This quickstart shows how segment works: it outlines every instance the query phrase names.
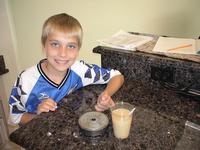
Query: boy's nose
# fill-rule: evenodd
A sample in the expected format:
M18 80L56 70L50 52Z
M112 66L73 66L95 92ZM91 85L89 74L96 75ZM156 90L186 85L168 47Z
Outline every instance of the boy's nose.
M65 47L61 47L59 51L59 55L62 56L66 56L67 54L67 48Z

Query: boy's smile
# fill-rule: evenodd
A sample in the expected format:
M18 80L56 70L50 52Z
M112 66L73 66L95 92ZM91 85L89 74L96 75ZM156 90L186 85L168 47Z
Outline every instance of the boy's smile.
M79 48L78 43L77 37L73 36L68 36L68 34L67 33L59 32L55 32L51 34L50 34L47 39L44 46L43 45L43 49L46 55L47 59L47 66L48 70L54 73L66 73L67 69L74 63L78 55Z

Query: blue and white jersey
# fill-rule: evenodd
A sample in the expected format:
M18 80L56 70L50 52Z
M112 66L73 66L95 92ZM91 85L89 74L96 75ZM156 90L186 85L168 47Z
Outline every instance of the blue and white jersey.
M22 116L24 112L32 113L36 113L38 104L40 104L42 100L46 98L50 98L57 102L58 102L64 98L64 96L68 95L72 92L82 87L86 86L90 84L103 84L107 83L112 77L120 74L120 72L116 70L102 68L96 65L90 65L82 61L76 61L68 70L65 77L59 85L55 83L48 78L43 71L41 67L42 59L38 64L22 72L18 77L12 89L11 94L9 101L10 111L10 121L17 125L20 121Z

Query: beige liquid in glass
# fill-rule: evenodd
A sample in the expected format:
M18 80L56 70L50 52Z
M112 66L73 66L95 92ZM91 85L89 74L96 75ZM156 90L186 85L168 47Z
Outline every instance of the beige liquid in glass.
M117 109L112 111L112 120L114 132L115 137L122 139L124 139L128 137L129 136L130 128L132 120L132 115L129 115L130 110L123 108L119 108Z

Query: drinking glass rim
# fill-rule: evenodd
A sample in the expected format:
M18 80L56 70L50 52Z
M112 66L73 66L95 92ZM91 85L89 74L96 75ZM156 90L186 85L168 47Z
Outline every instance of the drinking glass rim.
M123 108L127 108L129 111L130 109L128 108L127 107L130 107L131 108L131 111L134 107L135 109L135 106L127 102L121 101L117 101L119 102L116 102L114 106L110 107L110 111L113 112L111 111L116 110L114 109L118 107L119 106L123 106L121 105L128 106ZM120 108L121 107L119 107L119 108Z

